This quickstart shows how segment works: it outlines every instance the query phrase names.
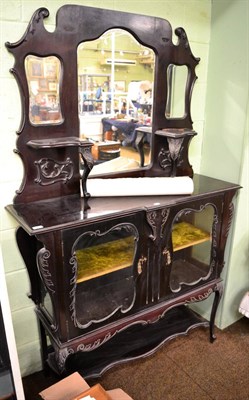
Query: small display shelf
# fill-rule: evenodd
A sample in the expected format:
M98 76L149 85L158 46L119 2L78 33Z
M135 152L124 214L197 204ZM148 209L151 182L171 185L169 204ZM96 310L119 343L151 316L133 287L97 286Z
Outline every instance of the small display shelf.
M172 232L173 250L174 251L182 250L183 249L210 240L210 234L196 227L189 223L185 222L179 222L181 223L174 224Z
M160 136L172 138L177 139L183 138L187 136L194 136L198 133L190 129L182 128L179 129L171 128L169 129L165 129L159 130L155 132L155 135Z
M69 146L74 147L78 146L79 147L90 147L93 145L90 141L82 140L77 137L71 136L72 137L67 137L53 138L47 139L49 138L43 139L31 140L27 142L27 145L32 148L36 149L51 148L67 147Z

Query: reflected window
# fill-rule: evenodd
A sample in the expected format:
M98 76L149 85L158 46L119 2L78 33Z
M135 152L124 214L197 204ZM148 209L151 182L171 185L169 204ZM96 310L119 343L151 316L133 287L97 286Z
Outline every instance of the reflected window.
M81 43L78 48L79 99L80 103L79 108L80 114L88 113L101 114L112 114L116 113L125 115L138 114L138 110L142 113L150 114L152 103L152 86L154 78L154 52L150 49L142 45L130 34L127 31L119 29L113 29L106 32L99 38L93 41Z
M185 116L185 97L187 81L188 73L188 69L186 65L181 66L170 64L167 69L167 89L168 87L167 95L166 110L165 114L167 119L174 118L181 118Z
M28 55L25 60L25 67L28 85L30 105L29 112L29 118L31 123L35 125L46 124L56 124L62 122L62 118L59 93L59 85L61 78L61 64L59 59L55 56L43 57L37 57L32 55Z

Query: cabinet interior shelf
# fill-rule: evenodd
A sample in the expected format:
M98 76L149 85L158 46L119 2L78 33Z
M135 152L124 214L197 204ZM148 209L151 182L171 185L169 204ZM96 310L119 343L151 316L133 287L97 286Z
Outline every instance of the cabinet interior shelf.
M172 233L173 251L178 251L188 247L202 243L208 241L212 240L211 239L210 233L207 232L189 223L185 222L181 222L173 225Z
M77 282L79 283L88 280L117 271L124 268L131 267L134 255L134 240L133 236L128 236L128 237L108 242L82 249L76 251L76 255L78 264L78 277Z
M128 237L108 242L77 250L76 254L78 266L78 277L77 282L79 283L88 280L129 267L132 265L134 254L134 238L130 236ZM173 250L176 251L210 240L210 234L186 222L181 222L174 225L172 233Z

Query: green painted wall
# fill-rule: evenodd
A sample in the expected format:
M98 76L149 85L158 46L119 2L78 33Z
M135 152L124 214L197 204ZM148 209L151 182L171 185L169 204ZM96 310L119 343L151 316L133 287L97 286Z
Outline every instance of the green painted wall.
M249 2L244 0L213 0L212 5L211 32L208 69L207 92L201 166L200 170L202 174L241 184L242 188L235 202L236 209L235 216L228 243L226 255L226 267L223 273L225 290L217 316L216 323L219 327L224 328L237 320L242 316L238 312L239 304L243 295L249 288L249 269L248 265L249 253L249 196L248 192L249 176L249 167L248 163L249 153L248 143L249 123L248 105L249 81ZM211 299L208 299L205 305L200 303L194 308L208 317L210 310Z

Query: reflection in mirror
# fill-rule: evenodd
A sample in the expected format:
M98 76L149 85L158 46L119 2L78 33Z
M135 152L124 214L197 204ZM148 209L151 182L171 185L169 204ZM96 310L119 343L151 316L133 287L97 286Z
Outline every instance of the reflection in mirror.
M213 206L209 205L200 211L191 210L184 210L177 214L174 221L172 232L173 258L172 267L170 277L170 287L173 293L181 290L183 285L192 286L202 280L206 280L210 275L214 266L212 260L212 253L211 249L212 245L212 233L215 228L216 230L217 219L214 215L214 210Z
M78 77L80 133L81 137L94 141L93 154L96 163L90 175L108 172L139 168L150 163L150 133L143 134L139 143L136 129L142 126L151 126L152 95L154 76L154 65L155 59L153 50L142 45L127 31L120 29L113 29L106 32L97 40L81 43L78 48ZM141 162L141 148L143 152L145 161Z
M170 64L167 69L167 86L168 90L167 93L166 112L165 114L167 119L174 118L181 118L185 116L185 96L186 88L188 73L188 69L186 65L180 65L182 66Z
M29 91L29 104L30 102L29 116L30 122L35 125L46 124L56 124L62 122L62 118L60 106L59 90L59 86L61 71L61 64L58 58L54 56L44 57L37 57L32 55L28 55L25 60L25 67Z
M133 273L133 266L138 237L138 232L134 225L128 223L116 225L108 231L100 234L100 231L92 232L87 232L80 237L76 246L75 250L77 261L77 283L75 299L75 311L77 322L80 326L87 326L92 322L102 321L110 316L118 310L125 312L129 310L133 303L135 294L135 287Z

